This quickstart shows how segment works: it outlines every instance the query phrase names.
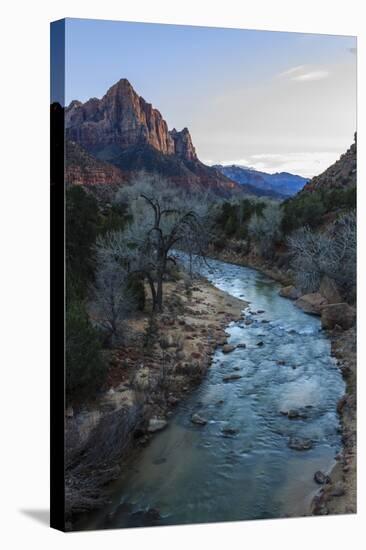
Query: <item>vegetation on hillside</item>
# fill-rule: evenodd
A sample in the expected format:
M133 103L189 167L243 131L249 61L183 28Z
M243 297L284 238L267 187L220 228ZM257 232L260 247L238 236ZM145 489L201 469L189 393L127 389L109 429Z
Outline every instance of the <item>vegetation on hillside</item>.
M206 200L195 201L184 193L179 194L160 177L143 174L137 178L131 186L121 188L112 204L102 204L80 186L72 186L68 189L66 198L67 208L66 248L67 274L67 332L66 337L67 359L67 394L73 402L84 399L85 394L92 398L102 385L106 375L106 367L102 359L102 348L112 348L124 343L126 322L130 315L146 307L145 282L150 291L152 312L162 312L164 305L164 282L176 262L174 249L182 248L191 255L204 255L208 241L207 236L210 225Z
M115 229L121 229L126 223L127 218L124 210L116 204L103 210L92 194L88 193L80 186L70 186L66 192L66 394L69 401L78 402L86 397L93 398L105 379L106 370L101 351L104 336L99 328L91 323L87 310L87 304L90 297L91 290L95 284L96 255L95 244L97 237Z
M286 200L283 204L283 212L282 229L286 235L294 230L304 226L308 226L312 228L319 227L324 221L324 215L331 213L337 214L356 208L356 187L353 186L348 188L328 189L318 189L311 192L303 192L290 199Z

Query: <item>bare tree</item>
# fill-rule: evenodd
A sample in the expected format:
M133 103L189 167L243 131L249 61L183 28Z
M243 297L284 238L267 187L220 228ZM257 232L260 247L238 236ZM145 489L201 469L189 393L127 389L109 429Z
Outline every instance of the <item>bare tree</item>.
M356 216L354 211L341 216L325 230L316 232L307 227L301 228L288 238L289 249L292 254L292 263L295 273L297 286L305 291L314 291L319 289L322 277L326 275L335 281L339 287L348 297L352 298L355 290L356 282Z
M96 276L94 288L94 299L100 324L106 330L111 341L116 342L121 338L121 334L122 322L134 308L134 301L128 289L127 282L127 271L117 260L110 257L106 258L99 246L98 253Z
M277 203L270 203L265 208L261 214L254 214L251 218L248 225L248 230L249 234L254 241L260 254L264 257L271 257L274 253L274 243L279 240L281 236L281 229L280 229L282 218L282 213L280 205Z
M206 201L196 202L191 201L186 193L180 192L158 176L142 174L131 186L123 188L116 196L116 201L127 204L133 219L125 233L118 232L109 237L108 254L116 255L126 263L128 269L142 274L146 279L150 287L154 310L161 311L163 307L163 281L167 271L169 263L176 263L174 248L181 247L187 249L193 254L203 255L207 241L204 237L207 227L204 222L207 209L204 205Z

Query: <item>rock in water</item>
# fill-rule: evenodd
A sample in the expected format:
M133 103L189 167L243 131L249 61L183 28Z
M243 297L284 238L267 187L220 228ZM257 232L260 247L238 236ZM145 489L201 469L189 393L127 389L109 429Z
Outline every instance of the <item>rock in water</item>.
M288 444L289 448L300 451L307 450L309 450L313 448L313 444L312 440L304 438L296 437L290 437Z
M234 428L229 427L225 427L222 429L222 433L227 436L228 435L235 435L239 433L239 430Z
M302 309L305 312L311 314L320 315L323 307L327 305L327 301L320 293L316 292L317 293L313 293L307 294L302 296L296 300L295 305Z
M222 378L223 382L227 382L237 380L241 378L242 378L242 376L234 373L234 374L227 375Z
M319 484L321 485L326 484L330 482L330 478L327 475L320 471L316 471L314 475L314 481Z
M147 430L149 433L153 433L159 431L160 431L166 427L168 423L165 419L154 418L150 418Z
M289 419L302 419L307 417L307 415L301 411L299 410L294 409L290 409L289 411L288 409L287 415Z
M226 354L227 354L235 350L236 348L236 346L228 344L225 344L222 349L222 352Z
M191 416L191 422L197 425L205 425L207 424L207 420L199 415L200 414L196 413Z
M301 295L300 291L295 287L293 285L289 285L289 286L282 287L279 292L280 296L294 300L297 300Z

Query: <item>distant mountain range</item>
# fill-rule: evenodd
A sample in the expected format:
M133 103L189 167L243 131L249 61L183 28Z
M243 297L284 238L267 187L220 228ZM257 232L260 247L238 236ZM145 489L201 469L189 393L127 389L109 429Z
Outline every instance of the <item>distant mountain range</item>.
M277 198L285 198L294 195L302 189L310 180L301 176L285 172L271 174L246 167L237 165L230 165L226 166L220 165L216 165L213 167L232 180L240 184L254 188L254 194L265 196L265 195Z
M66 165L71 161L72 169L68 171L72 179L81 183L108 183L108 176L113 180L131 179L136 172L143 170L160 174L165 178L179 185L183 185L189 189L209 190L223 196L229 196L234 192L242 193L242 187L227 177L220 171L205 165L198 158L188 129L169 131L166 123L159 111L137 94L127 79L121 79L106 92L102 99L93 98L83 103L73 100L65 110L65 120L67 148L66 157ZM120 172L108 170L106 165L113 165ZM79 170L78 163L83 164Z

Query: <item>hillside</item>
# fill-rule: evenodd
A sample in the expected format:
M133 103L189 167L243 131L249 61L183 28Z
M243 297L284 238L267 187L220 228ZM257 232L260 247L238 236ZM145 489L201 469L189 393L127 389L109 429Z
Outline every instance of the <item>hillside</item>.
M303 192L326 191L337 189L350 189L356 185L357 171L357 135L355 132L354 141L348 150L332 165L319 175L311 179L304 187Z
M119 185L127 182L127 177L120 169L110 164L97 159L84 150L81 146L67 139L66 144L66 162L65 179L67 184L86 185Z

